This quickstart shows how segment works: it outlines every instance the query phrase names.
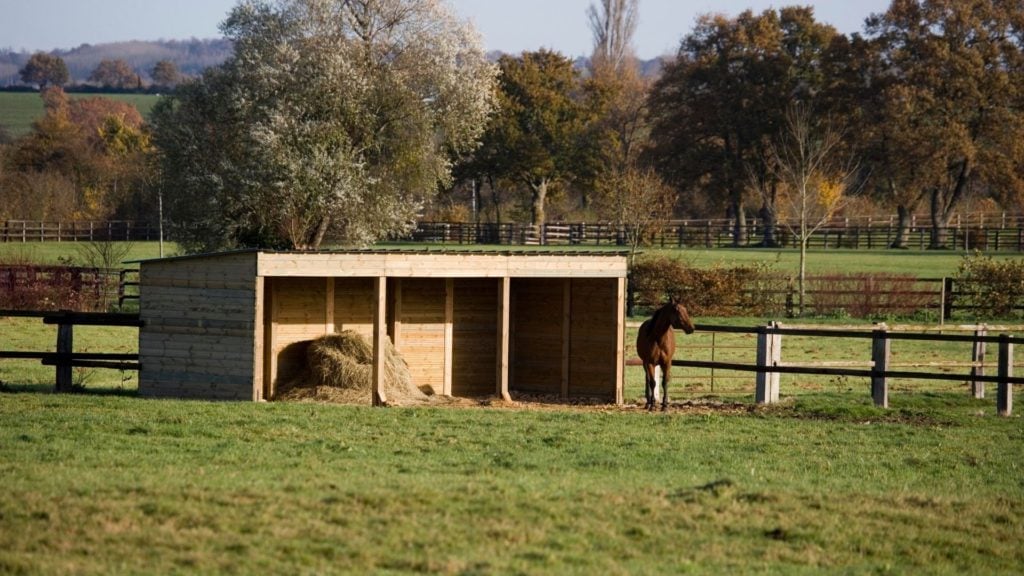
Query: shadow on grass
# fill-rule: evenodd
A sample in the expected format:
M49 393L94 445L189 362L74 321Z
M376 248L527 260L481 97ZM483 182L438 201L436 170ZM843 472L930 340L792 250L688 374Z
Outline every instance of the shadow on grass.
M66 394L89 396L116 397L138 397L138 391L134 388L100 387L75 386ZM28 384L11 383L0 381L0 394L56 394L55 388L53 384L32 383Z

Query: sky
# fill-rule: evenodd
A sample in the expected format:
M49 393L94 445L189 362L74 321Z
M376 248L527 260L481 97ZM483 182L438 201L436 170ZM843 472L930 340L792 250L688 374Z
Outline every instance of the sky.
M31 51L75 48L84 43L94 44L132 40L215 38L221 36L217 27L237 0L0 0L0 48ZM593 0L450 0L459 16L472 21L483 36L487 49L511 53L548 48L572 57L589 55L592 43L585 12ZM638 55L645 59L674 53L682 37L689 33L698 14L713 12L735 15L748 8L759 11L769 8L795 4L813 5L818 21L830 23L843 33L861 31L866 16L887 9L890 0L795 0L780 2L753 0L640 0L640 21L635 40Z

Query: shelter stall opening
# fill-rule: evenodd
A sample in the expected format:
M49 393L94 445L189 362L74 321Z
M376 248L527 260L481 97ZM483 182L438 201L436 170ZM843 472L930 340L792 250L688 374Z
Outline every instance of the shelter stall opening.
M622 253L599 253L383 251L301 252L244 251L145 261L141 262L140 394L158 396L262 400L273 398L276 387L303 368L305 344L319 336L352 329L374 343L389 337L409 365L415 385L441 395L475 397L523 392L560 397L599 397L615 403L622 401L626 259Z

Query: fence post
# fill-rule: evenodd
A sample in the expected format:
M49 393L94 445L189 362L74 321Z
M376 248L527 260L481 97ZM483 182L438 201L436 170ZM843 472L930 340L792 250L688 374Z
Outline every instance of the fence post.
M779 388L780 374L769 370L772 366L777 366L781 360L781 335L774 332L774 329L778 328L778 323L773 321L767 326L759 328L757 343L757 366L759 370L756 375L756 386L755 401L759 404L770 404L779 402Z
M888 392L887 379L885 373L888 368L890 352L890 342L887 336L887 326L883 323L873 332L872 347L872 358L873 364L871 382L872 396L875 405L884 408L888 408Z
M944 324L946 320L951 318L953 310L953 295L954 279L950 277L944 277L942 280L942 292L941 290L942 299L940 319L940 324Z
M56 371L55 392L69 392L72 388L72 366L70 355L73 351L73 324L63 322L58 324L56 347L56 352L60 355L68 355L66 356L59 356L56 363Z
M1001 333L999 344L999 353L997 411L1000 416L1011 416L1013 405L1013 385L1006 380L1013 377L1013 344L1008 335Z
M984 399L985 395L985 382L976 380L975 377L984 375L984 366L986 351L986 342L980 339L987 336L987 328L984 324L979 326L974 333L975 339L972 349L972 363L971 374L972 378L971 383L973 396L977 399Z

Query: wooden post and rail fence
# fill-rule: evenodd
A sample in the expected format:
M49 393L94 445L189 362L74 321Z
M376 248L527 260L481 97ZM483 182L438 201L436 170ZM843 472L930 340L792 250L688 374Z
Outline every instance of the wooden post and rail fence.
M138 314L122 313L54 312L19 311L0 311L0 317L39 317L46 324L57 325L56 352L24 351L12 351L0 350L0 359L38 359L45 365L55 366L55 392L70 392L74 389L73 368L78 367L115 369L120 370L139 370L139 357L137 353L108 353L74 352L74 329L75 325L138 327L142 325Z
M908 379L969 382L974 398L985 398L985 383L997 383L996 410L1002 416L1012 416L1013 404L1013 385L1024 384L1024 377L1014 377L1014 344L1024 341L1023 337L1004 334L990 336L985 326L975 327L972 335L942 334L890 331L883 323L869 331L797 328L786 328L774 322L765 326L754 328L708 325L696 325L696 332L754 334L757 338L754 364L678 359L672 361L672 366L755 373L755 403L770 404L780 401L780 374L862 377L870 380L872 397L875 405L884 408L889 408L889 380L894 379ZM890 343L895 340L909 340L933 342L963 342L972 344L972 361L965 366L970 367L970 374L939 373L914 370L897 370L890 364ZM819 338L848 338L870 340L871 360L863 362L843 362L785 363L782 358L783 336L798 336ZM995 344L999 347L995 375L985 375L985 368L992 365L985 360L987 344ZM964 367L963 363L940 364L932 363L930 367ZM627 361L627 365L640 366L640 360Z
M630 236L626 226L607 222L551 222L543 224L474 222L443 222L421 221L405 240L416 242L480 245L626 245ZM158 223L139 221L52 221L0 220L0 242L156 241L160 236ZM679 219L668 221L644 238L649 243L663 248L756 246L763 241L766 223L759 218L747 218L742 238L736 238L736 220L724 219ZM1024 215L1001 214L957 215L947 227L947 248L954 250L1011 251L1024 252ZM893 216L837 217L813 233L809 242L811 249L883 249L893 244L899 234ZM906 247L924 249L930 245L932 230L930 219L913 216L909 221L905 239ZM775 240L783 247L795 247L795 242L782 223L773 226Z
M1011 416L1013 409L1013 385L1024 384L1024 377L1014 377L1014 345L1024 338L1005 334L990 336L984 326L976 327L972 335L940 334L890 331L883 323L870 331L861 331L797 328L786 328L774 322L765 326L752 328L706 325L696 325L697 332L752 334L757 335L756 358L753 364L714 361L674 360L672 366L750 372L755 374L755 403L770 404L780 401L780 374L864 377L870 380L873 401L878 407L889 408L889 379L911 379L957 381L969 381L974 398L984 398L986 382L997 383L996 410L1001 416ZM142 323L138 314L104 313L0 311L0 316L40 317L44 323L57 325L56 352L24 351L0 351L0 359L39 359L43 364L55 366L55 391L62 392L73 391L73 367L139 370L139 357L137 353L77 353L73 351L75 325L140 327ZM890 342L894 340L912 340L934 342L963 342L972 344L972 359L969 374L957 374L901 370L894 370L890 362ZM821 338L850 338L871 340L871 361L863 364L867 369L857 368L853 362L841 367L833 363L785 363L782 354L783 335ZM987 343L999 346L995 375L985 375ZM629 360L628 365L639 365L639 360Z

